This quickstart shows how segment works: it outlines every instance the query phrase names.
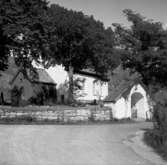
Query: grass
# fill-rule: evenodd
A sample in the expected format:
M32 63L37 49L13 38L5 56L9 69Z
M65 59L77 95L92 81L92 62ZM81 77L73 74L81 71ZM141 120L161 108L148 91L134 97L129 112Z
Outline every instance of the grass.
M163 159L167 161L167 141L164 143L162 143L162 137L159 135L161 135L159 131L158 133L158 130L148 130L145 132L144 139L145 143L149 146L153 148L155 152L159 154Z

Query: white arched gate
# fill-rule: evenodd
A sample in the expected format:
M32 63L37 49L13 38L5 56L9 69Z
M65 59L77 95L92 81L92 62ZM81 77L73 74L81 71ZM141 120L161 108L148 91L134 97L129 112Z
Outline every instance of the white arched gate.
M134 86L133 86L128 97L128 101L127 99L128 105L128 116L131 118L135 118L148 119L149 117L149 106L146 92L144 88L139 84Z

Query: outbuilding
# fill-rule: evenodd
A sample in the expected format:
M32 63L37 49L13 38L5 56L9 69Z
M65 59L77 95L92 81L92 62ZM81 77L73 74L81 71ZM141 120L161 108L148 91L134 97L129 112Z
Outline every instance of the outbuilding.
M141 120L151 119L151 114L150 110L151 108L149 96L147 95L147 91L145 87L142 83L130 82L125 82L121 84L120 84L118 88L117 88L111 92L109 94L104 101L104 106L110 107L112 110L113 117L116 119L122 119L127 118Z

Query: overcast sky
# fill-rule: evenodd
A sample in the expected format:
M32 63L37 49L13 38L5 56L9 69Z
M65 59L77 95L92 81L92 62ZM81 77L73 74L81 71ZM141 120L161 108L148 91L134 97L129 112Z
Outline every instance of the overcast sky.
M167 0L49 0L51 4L52 3L56 3L69 9L73 9L79 11L81 11L88 15L92 15L97 19L103 22L106 27L111 25L113 23L121 23L127 25L127 22L122 12L123 9L132 9L136 11L150 19L154 19L155 21L159 21L165 23L167 23Z

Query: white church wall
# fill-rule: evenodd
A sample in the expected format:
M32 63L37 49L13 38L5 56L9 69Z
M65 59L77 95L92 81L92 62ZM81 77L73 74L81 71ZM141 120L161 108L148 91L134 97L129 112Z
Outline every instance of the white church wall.
M96 81L96 78L88 76L76 74L74 77L77 78L85 79L85 82L83 86L83 90L80 92L84 94L82 95L84 96L76 98L79 100L88 101L103 99L102 100L108 95L108 83L106 82L101 82L100 80Z
M108 82L104 82L102 85L102 99L103 99L107 98L105 97L108 96Z
M88 101L99 100L99 98L104 99L108 94L108 83L106 82L101 83L99 80L100 83L93 84L96 79L96 78L90 76L75 74L74 77L74 79L80 78L83 79L84 77L85 81L84 86L83 85L83 90L79 91L79 96L81 93L82 97L76 97L77 101L78 100ZM65 82L68 82L68 75L67 71L65 71L64 67L60 65L56 65L55 67L50 67L47 71L52 78L57 84L57 89L61 88L62 89L63 84L65 84ZM67 95L66 91L65 93L66 90L59 90L62 96L64 92L64 95ZM96 87L96 91L95 93L95 89ZM66 96L63 97L67 98L66 97Z

